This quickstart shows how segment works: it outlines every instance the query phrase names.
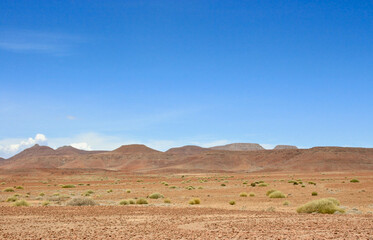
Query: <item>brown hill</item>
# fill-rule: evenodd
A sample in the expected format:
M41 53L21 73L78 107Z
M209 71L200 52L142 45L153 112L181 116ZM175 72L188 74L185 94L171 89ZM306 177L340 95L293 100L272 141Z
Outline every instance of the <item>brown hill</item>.
M188 145L184 146L175 148L172 148L166 151L166 153L173 154L182 154L191 155L196 154L207 151L211 151L211 149L203 148L198 146L192 145Z
M94 169L113 170L138 173L155 172L242 172L269 171L316 171L373 170L373 149L369 148L318 147L309 149L288 149L253 151L235 151L206 149L195 146L186 146L179 148L175 148L163 153L152 149L145 146L136 144L123 146L113 151L107 152L91 152L80 154L76 154L77 151L71 148L59 150L54 150L48 147L35 146L26 150L10 159L4 161L0 166L1 169L25 169L46 168L55 169L59 168L68 169ZM55 152L63 152L63 154L59 154Z
M38 156L48 156L55 155L55 151L54 149L47 146L41 146L37 144L34 145L34 146L24 150L23 151L8 159L8 160L12 160L10 161L17 159L30 158Z
M232 144L227 144L227 145L211 147L210 149L216 150L220 150L237 151L251 151L264 150L264 149L261 145L254 143L234 143Z
M113 151L115 153L129 154L144 153L159 153L159 151L153 149L146 146L142 144L133 144L129 145L124 145L118 148Z
M298 149L298 147L291 145L278 145L273 149L277 150L288 149Z

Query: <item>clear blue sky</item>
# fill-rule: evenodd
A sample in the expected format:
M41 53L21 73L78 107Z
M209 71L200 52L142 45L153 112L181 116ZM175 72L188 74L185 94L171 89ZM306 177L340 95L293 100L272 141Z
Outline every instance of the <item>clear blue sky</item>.
M45 135L50 146L75 143L86 143L92 148L110 148L122 143L141 142L163 150L172 145L195 144L208 145L227 142L254 142L271 145L290 144L307 147L321 145L358 146L373 147L373 1L365 1L134 1L25 1L1 0L0 6L0 145L3 149L39 133Z

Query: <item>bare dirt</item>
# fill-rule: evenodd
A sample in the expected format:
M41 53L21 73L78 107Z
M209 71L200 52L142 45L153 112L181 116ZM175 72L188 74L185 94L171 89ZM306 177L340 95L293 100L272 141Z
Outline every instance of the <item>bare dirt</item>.
M304 173L300 172L235 174L216 173L206 174L128 174L121 172L86 170L46 170L12 171L0 171L0 239L373 239L373 172L362 172ZM346 213L329 215L317 214L298 214L295 209L308 201L325 197L333 197L339 200ZM84 197L93 199L99 205L79 207L66 206L69 200L86 194L90 190L94 192ZM145 205L119 205L120 200L146 198L149 204ZM6 199L15 195L29 203L30 207L16 207ZM265 195L269 189L276 189L285 193L286 198L272 199ZM267 187L251 187L250 183L261 181L268 183ZM163 194L165 198L151 199L146 196L156 192ZM201 202L198 206L187 204L191 198L199 198ZM242 192L255 193L254 197L239 197ZM359 183L350 183L351 178L359 179ZM68 184L74 185L74 188L61 188ZM13 192L3 192L7 188L14 188ZM41 206L44 201L49 201L49 206ZM166 197L172 203L163 203ZM234 206L228 203L233 200L237 203ZM312 196L311 192L317 192L319 196ZM292 180L297 181L298 185L288 182ZM22 186L22 190L13 187ZM286 200L290 205L283 205Z

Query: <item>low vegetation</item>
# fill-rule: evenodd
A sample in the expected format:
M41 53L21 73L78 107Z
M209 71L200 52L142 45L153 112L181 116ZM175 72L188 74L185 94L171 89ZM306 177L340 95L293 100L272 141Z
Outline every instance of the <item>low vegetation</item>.
M168 203L167 204L171 203L171 200L167 198L165 200L164 198L164 203Z
M235 205L237 203L233 200L232 200L230 201L229 202L230 205Z
M270 189L272 190L267 191L266 196L268 196L272 193L276 191L275 189Z
M290 204L289 201L285 201L283 204L284 206L288 206Z
M98 204L93 200L90 198L75 198L71 200L66 204L69 206L93 206Z
M75 188L76 186L72 184L66 184L68 185L63 185L60 187L65 188Z
M285 198L286 197L285 194L280 191L275 191L270 194L269 195L270 198Z
M242 194L241 192L239 196L242 197L247 197L249 195L245 192L242 192Z
M351 179L350 182L353 183L358 183L360 181L357 179Z
M254 197L255 195L256 194L252 192L248 195L251 197Z
M154 193L148 196L151 200L152 199L164 198L164 197L161 193Z
M15 202L14 205L15 206L19 207L22 206L29 206L29 203L27 201L23 200L19 200Z
M194 198L190 200L189 203L191 205L200 204L200 202L201 202L199 198Z
M12 188L7 188L2 191L6 192L12 192L16 191Z
M319 194L316 192L312 192L311 195L313 196L317 196Z
M343 209L339 207L340 204L338 200L334 198L321 198L323 199L314 200L307 203L299 207L295 210L299 213L317 213L328 214L332 214L338 211L339 212L344 213Z
M139 198L141 199L137 199L136 204L140 204L140 205L144 204L148 204L147 200L143 198Z

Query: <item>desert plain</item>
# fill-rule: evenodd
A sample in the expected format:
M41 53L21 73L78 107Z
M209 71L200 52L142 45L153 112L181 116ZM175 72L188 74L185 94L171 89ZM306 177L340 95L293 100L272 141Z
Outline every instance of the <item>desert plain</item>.
M139 174L102 170L47 169L24 170L0 170L1 191L0 196L0 239L373 239L373 175L371 171L309 172L264 172L242 173L175 173ZM340 207L346 212L333 214L297 213L296 208L314 199L333 197L340 201ZM74 198L92 199L95 206L69 206L69 202ZM266 193L272 189L278 190L285 194L285 198L270 198ZM14 207L14 201L26 200L29 206ZM148 204L135 204L138 199L145 199ZM199 204L190 204L193 199L199 199ZM151 198L153 193L159 193L159 198ZM350 182L355 178L359 182ZM14 189L10 193L5 189Z

